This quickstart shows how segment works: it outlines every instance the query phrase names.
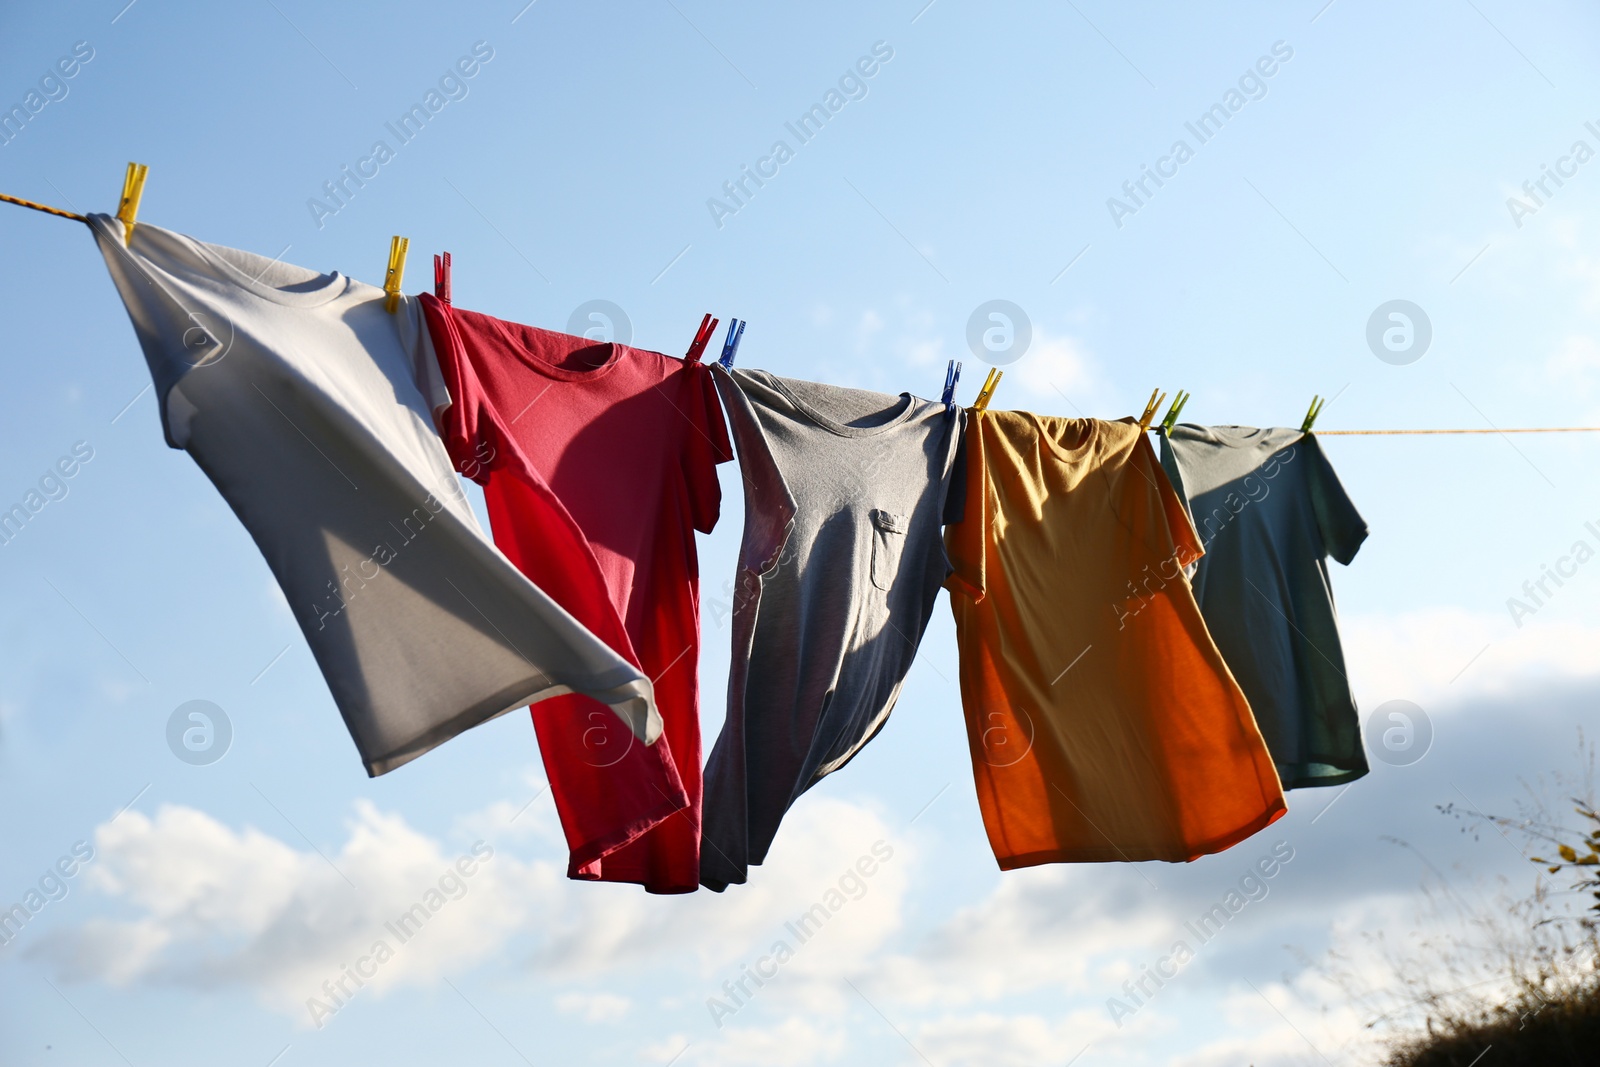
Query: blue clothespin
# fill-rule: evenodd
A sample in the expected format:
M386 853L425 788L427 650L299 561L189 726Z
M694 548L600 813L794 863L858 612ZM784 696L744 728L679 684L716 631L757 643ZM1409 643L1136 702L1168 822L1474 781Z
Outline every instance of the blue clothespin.
M731 319L729 323L728 330L719 362L724 369L731 369L747 322L743 320Z
M942 394L942 400L948 412L953 412L955 408L954 398L962 367L961 363L953 359L947 365L947 373L944 388Z

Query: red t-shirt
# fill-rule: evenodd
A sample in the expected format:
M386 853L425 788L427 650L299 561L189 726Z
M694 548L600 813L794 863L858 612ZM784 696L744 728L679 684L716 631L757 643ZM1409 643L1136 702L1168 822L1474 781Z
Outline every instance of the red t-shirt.
M457 468L484 486L495 543L532 581L651 678L665 731L655 746L643 746L608 708L591 698L569 694L534 704L532 714L551 788L571 852L569 878L641 883L652 893L692 892L699 884L701 752L698 707L699 619L695 530L710 533L719 515L720 491L715 466L733 457L710 372L701 364L457 310L424 293L421 300L452 402L440 429Z

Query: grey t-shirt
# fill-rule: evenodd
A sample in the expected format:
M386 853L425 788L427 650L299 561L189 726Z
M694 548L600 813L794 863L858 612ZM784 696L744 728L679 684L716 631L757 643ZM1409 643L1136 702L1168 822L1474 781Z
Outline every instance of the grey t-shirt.
M726 721L706 765L701 882L715 891L746 881L749 865L762 863L786 810L803 792L850 760L883 726L897 698L949 568L940 531L948 508L959 518L961 491L953 486L961 414L924 400L781 378L761 371L718 368L715 378L735 440L746 490L745 523L734 597L732 655Z
M187 450L248 529L282 588L370 775L385 774L478 723L546 697L577 691L607 703L648 743L662 731L650 681L519 572L482 534L433 425L431 410L446 400L419 306L404 297L396 314L385 312L383 291L336 273L326 274L196 240L141 222L125 248L121 222L98 214L89 223L144 349L169 445Z
M1295 430L1180 424L1161 440L1161 462L1174 486L1185 499L1205 550L1191 581L1207 627L1249 701L1285 789L1344 784L1368 773L1355 704L1346 673L1326 558L1348 565L1369 532L1313 436Z

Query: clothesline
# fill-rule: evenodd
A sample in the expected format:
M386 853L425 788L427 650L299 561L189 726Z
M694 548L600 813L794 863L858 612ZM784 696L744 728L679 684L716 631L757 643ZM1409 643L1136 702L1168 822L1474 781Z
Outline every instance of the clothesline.
M1321 436L1347 435L1352 436L1474 434L1600 432L1600 427L1532 427L1528 428L1414 429L1372 429L1318 430L1314 431ZM87 216L56 208L22 198L0 193L0 202L10 203L56 216L87 223Z
M983 824L1001 870L1054 862L1184 861L1227 849L1285 814L1284 790L1350 783L1369 770L1323 560L1350 563L1368 532L1312 431L1326 399L1316 396L1302 424L1233 435L1177 422L1188 394L1181 391L1161 424L1160 455L1141 440L1164 396L1156 389L1138 420L1082 421L984 408L1002 372L995 369L968 421L950 415L951 366L943 402L863 392L699 360L710 326L684 360L640 350L576 371L590 340L466 311L424 291L390 329L349 330L353 316L384 317L374 287L280 261L271 289L303 300L263 300L240 280L265 273L264 258L145 227L130 245L140 174L131 169L117 219L87 218L158 384L195 365L192 305L229 324L233 359L207 361L187 418L165 423L169 445L189 450L249 529L291 604L369 776L386 774L513 704L528 704L575 880L638 883L654 894L728 890L763 861L793 800L868 744L892 712L941 589L948 589L963 673L960 694ZM722 506L718 464L738 458L748 520L734 580L727 713L698 778L701 606L696 533L711 534ZM490 551L451 470L481 483L499 551ZM1244 508L1235 489L1254 470L1288 506ZM577 722L544 699L572 693L611 707ZM325 550L328 530L373 554L352 566ZM383 294L398 294L405 240L395 239ZM502 446L521 453L510 477L486 469ZM563 417L515 424L534 402L557 405ZM600 568L599 548L625 545L628 567ZM1491 429L1325 431L1334 434L1502 432ZM1151 515L1150 536L1135 536L1116 516ZM349 383L326 418L326 380ZM257 410L267 392L287 425ZM655 497L657 513L617 504ZM365 471L357 494L345 466ZM992 552L1003 527L1010 552Z
M14 204L49 214L87 223L88 219L83 215L59 209L21 198L0 193L0 201Z
M1314 430L1317 436L1345 435L1409 435L1432 434L1498 434L1523 433L1600 432L1600 427L1537 427L1533 428L1504 428L1438 429L1386 429Z

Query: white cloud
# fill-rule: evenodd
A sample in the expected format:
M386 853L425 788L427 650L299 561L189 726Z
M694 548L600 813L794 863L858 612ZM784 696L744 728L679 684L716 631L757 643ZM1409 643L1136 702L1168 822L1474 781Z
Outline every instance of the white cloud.
M969 350L964 332L951 334L947 316L936 315L911 299L901 299L890 309L867 308L860 312L844 345L855 353L872 357L867 363L848 361L834 368L832 380L840 384L897 391L908 388L903 378L907 371L917 379L907 390L919 396L937 398L943 370L951 358L964 362L958 400L972 402L989 366ZM1003 394L1045 402L1041 409L1075 417L1100 413L1107 401L1105 382L1092 357L1075 336L1053 333L1033 322L1030 347L1015 364L1000 367L1006 372ZM901 369L886 368L879 358L885 354L899 363ZM1010 406L1001 399L996 406Z
M861 315L856 327L855 350L859 353L868 353L879 345L879 338L885 326L885 321L879 313L872 309L866 309Z
M1395 615L1345 615L1340 621L1346 662L1361 706L1368 709L1390 699L1408 699L1430 711L1459 705L1469 698L1508 696L1543 681L1591 677L1600 672L1600 658L1594 651L1600 644L1600 628L1562 621L1527 621L1519 630L1507 614L1473 612L1457 608L1427 608Z
M1054 1022L1034 1014L1008 1015L980 1012L964 1015L948 1015L920 1026L916 1031L916 1044L930 1059L944 1067L1032 1067L1036 1064L1069 1062L1092 1044L1106 1029L1105 1013L1080 1010Z
M251 827L237 832L199 810L164 805L153 820L136 811L96 828L98 859L87 875L91 884L137 913L132 919L99 919L45 938L29 953L52 961L67 978L209 987L231 984L253 988L266 1004L309 1022L307 999L325 994L324 981L338 982L346 969L384 942L393 954L360 986L345 977L348 996L369 984L377 995L400 984L431 984L447 970L466 967L492 954L544 898L553 894L557 877L549 865L523 865L483 844L457 855L410 828L403 819L358 801L345 846L325 860L314 851L302 852Z
M1586 310L1592 311L1600 307L1600 257L1575 250L1582 235L1580 227L1575 220L1557 230L1554 243L1566 251L1567 255L1551 257L1555 265L1554 273L1558 276L1574 280L1581 286Z
M1544 368L1547 380L1569 400L1592 401L1600 387L1600 343L1588 334L1570 334L1563 338L1554 352L1547 358ZM1584 425L1592 425L1595 417L1592 407L1589 413L1581 416Z
M1331 952L1324 958L1302 962L1298 970L1278 982L1257 978L1252 986L1233 983L1212 988L1201 1001L1208 1013L1226 1022L1226 1036L1202 1043L1169 1060L1173 1067L1235 1067L1239 1064L1280 1065L1383 1062L1395 1035L1424 1031L1429 1003L1505 1002L1514 996L1515 984L1505 978L1505 958L1538 938L1553 943L1561 938L1550 928L1532 929L1506 895L1477 878L1452 884L1433 881L1415 892L1358 895L1339 906L1331 917Z
M910 300L902 299L896 306L898 321L896 328L884 344L888 351L902 360L918 374L931 371L951 358L945 351L945 338L940 327L940 318ZM933 392L933 386L910 391L925 396ZM958 348L964 351L966 345L962 344ZM963 358L959 352L953 358ZM942 378L935 385L942 385Z
M450 833L453 838L469 840L484 839L490 841L532 839L548 845L554 855L565 850L565 839L554 804L549 795L549 787L540 764L525 766L515 777L521 789L511 794L518 799L497 801L459 816L452 823Z
M823 965L824 956L833 972L867 956L898 928L912 860L909 843L897 839L877 814L855 805L825 797L808 798L790 812L765 864L751 870L750 883L719 894L704 892L676 898L650 897L632 887L590 886L585 891L563 894L556 909L541 920L549 935L533 958L536 969L553 975L592 975L635 967L667 957L698 959L707 978L722 969L754 962L777 938L790 937L784 928L834 890L845 904L834 910L816 941L834 945L826 952L800 950L785 973L806 974ZM862 877L854 866L881 840L892 853L890 860L874 864L871 877Z
M977 904L961 910L921 938L912 952L883 960L870 979L871 990L889 993L906 1003L960 1005L993 1001L1043 987L1080 992L1095 985L1094 965L1111 966L1148 954L1146 947L1166 946L1176 924L1166 910L1141 904L1149 895L1137 872L1124 865L1063 865L1030 868L1004 874L994 891Z
M1554 376L1570 381L1569 375L1582 376L1600 370L1600 346L1593 337L1585 334L1572 334L1564 338L1558 348L1546 361L1546 369Z
M1033 339L1029 349L1013 367L1002 367L1007 373L1001 389L1016 387L1031 397L1041 397L1051 402L1048 410L1072 417L1087 417L1103 410L1102 382L1091 357L1077 339L1067 335L1055 336L1035 325ZM996 403L997 407L1007 407L1005 403Z
M281 586L277 581L268 576L261 581L258 587L263 604L267 611L285 621L292 622L298 619L293 609L289 604ZM293 655L292 647L286 655Z
M580 1015L588 1023L603 1023L620 1021L628 1015L632 1007L632 1001L625 997L607 993L571 993L558 996L555 1002L557 1009L566 1014Z
M698 1067L798 1067L837 1059L847 1046L844 1032L824 1029L798 1017L791 1017L777 1025L769 1027L727 1027L710 1044L696 1042L694 1062Z
M673 1064L679 1061L689 1046L693 1044L693 1039L682 1033L673 1033L660 1041L651 1043L640 1050L640 1058L650 1062L666 1064Z
M1245 990L1244 996L1255 998L1257 1011L1231 1009L1226 1013L1233 1033L1205 1044L1170 1061L1171 1067L1237 1067L1241 1064L1263 1067L1311 1067L1325 1062L1320 1049L1310 1043L1287 1022L1276 1014L1251 991Z
M908 341L904 343L900 350L907 362L918 369L918 373L929 373L931 378L931 369L942 363L948 363L948 358L941 338ZM918 388L906 390L920 396L928 396L938 400L935 389L932 385ZM942 380L934 384L942 389ZM929 368L929 372L922 369Z
M780 937L794 945L795 957L784 969L783 991L763 994L765 1001L838 1006L837 975L860 968L899 927L912 865L912 845L893 836L879 815L855 805L817 796L792 812L765 866L752 869L751 885L678 897L651 897L634 886L568 882L554 862L523 862L487 843L488 858L452 851L367 802L358 802L345 843L325 859L250 827L236 830L193 808L164 805L153 820L134 811L96 829L97 861L87 877L121 912L42 937L30 954L48 961L68 980L251 988L270 1006L309 1022L308 998L357 994L345 968L376 956L379 941L393 953L363 982L379 995L400 984L427 985L495 956L519 931L538 935L531 963L538 974L569 980L575 976L634 977L642 967L698 962L704 986L687 988L687 1001L698 1011L724 978L736 978ZM631 1002L615 993L567 994L556 1005L593 1021L615 1020L628 1012ZM509 804L459 819L457 826L484 831L509 819ZM803 942L784 926L821 905L822 922ZM396 925L420 903L426 918L419 930ZM465 878L452 866L464 854L473 873Z
M867 1017L844 978L849 978L939 1064L1063 1062L1092 1040L1132 1062L1180 1063L1187 1067L1300 1062L1308 1053L1296 1027L1329 1052L1360 1030L1364 1017L1304 963L1274 988L1267 953L1300 931L1432 930L1414 919L1416 893L1396 892L1397 876L1354 863L1337 875L1336 908L1298 873L1274 885L1271 909L1257 907L1121 1031L1113 1026L1104 1001L1182 936L1181 921L1204 909L1261 849L1184 866L1062 865L1007 872L967 907L939 912L906 934L911 888L929 884L910 842L871 809L819 795L805 797L786 821L768 863L726 893L652 898L634 887L569 883L556 862L521 862L499 847L465 884L465 896L442 904L356 997L375 997L400 984L429 985L492 958L519 935L535 976L569 983L543 1003L587 1024L633 1024L659 1008L689 1032L640 1052L664 1064L692 1043L694 1064L813 1063L846 1057L848 1020ZM395 940L386 927L433 888L458 852L364 802L355 808L345 841L325 859L250 827L233 828L189 807L163 807L152 820L133 810L96 831L97 861L84 876L120 909L108 917L41 937L33 949L68 977L127 983L244 987L304 1023L311 1019L305 1003L380 939ZM1424 701L1519 692L1532 677L1594 675L1595 630L1546 624L1527 641L1491 614L1432 608L1403 615L1346 618L1346 645L1359 685ZM794 955L719 1031L702 1011L780 938ZM454 829L486 832L510 819L522 800L461 817ZM819 933L801 942L788 926L820 902L828 914ZM1389 979L1384 959L1350 954L1375 986ZM1517 712L1492 709L1474 724L1490 739ZM1323 834L1364 802L1355 792L1316 829ZM862 877L856 865L879 841L892 852ZM1199 1016L1209 1037L1180 1045L1189 1019ZM1486 640L1492 646L1452 686L1451 679ZM1319 861L1310 839L1292 872ZM1246 973L1273 1003L1241 983Z

